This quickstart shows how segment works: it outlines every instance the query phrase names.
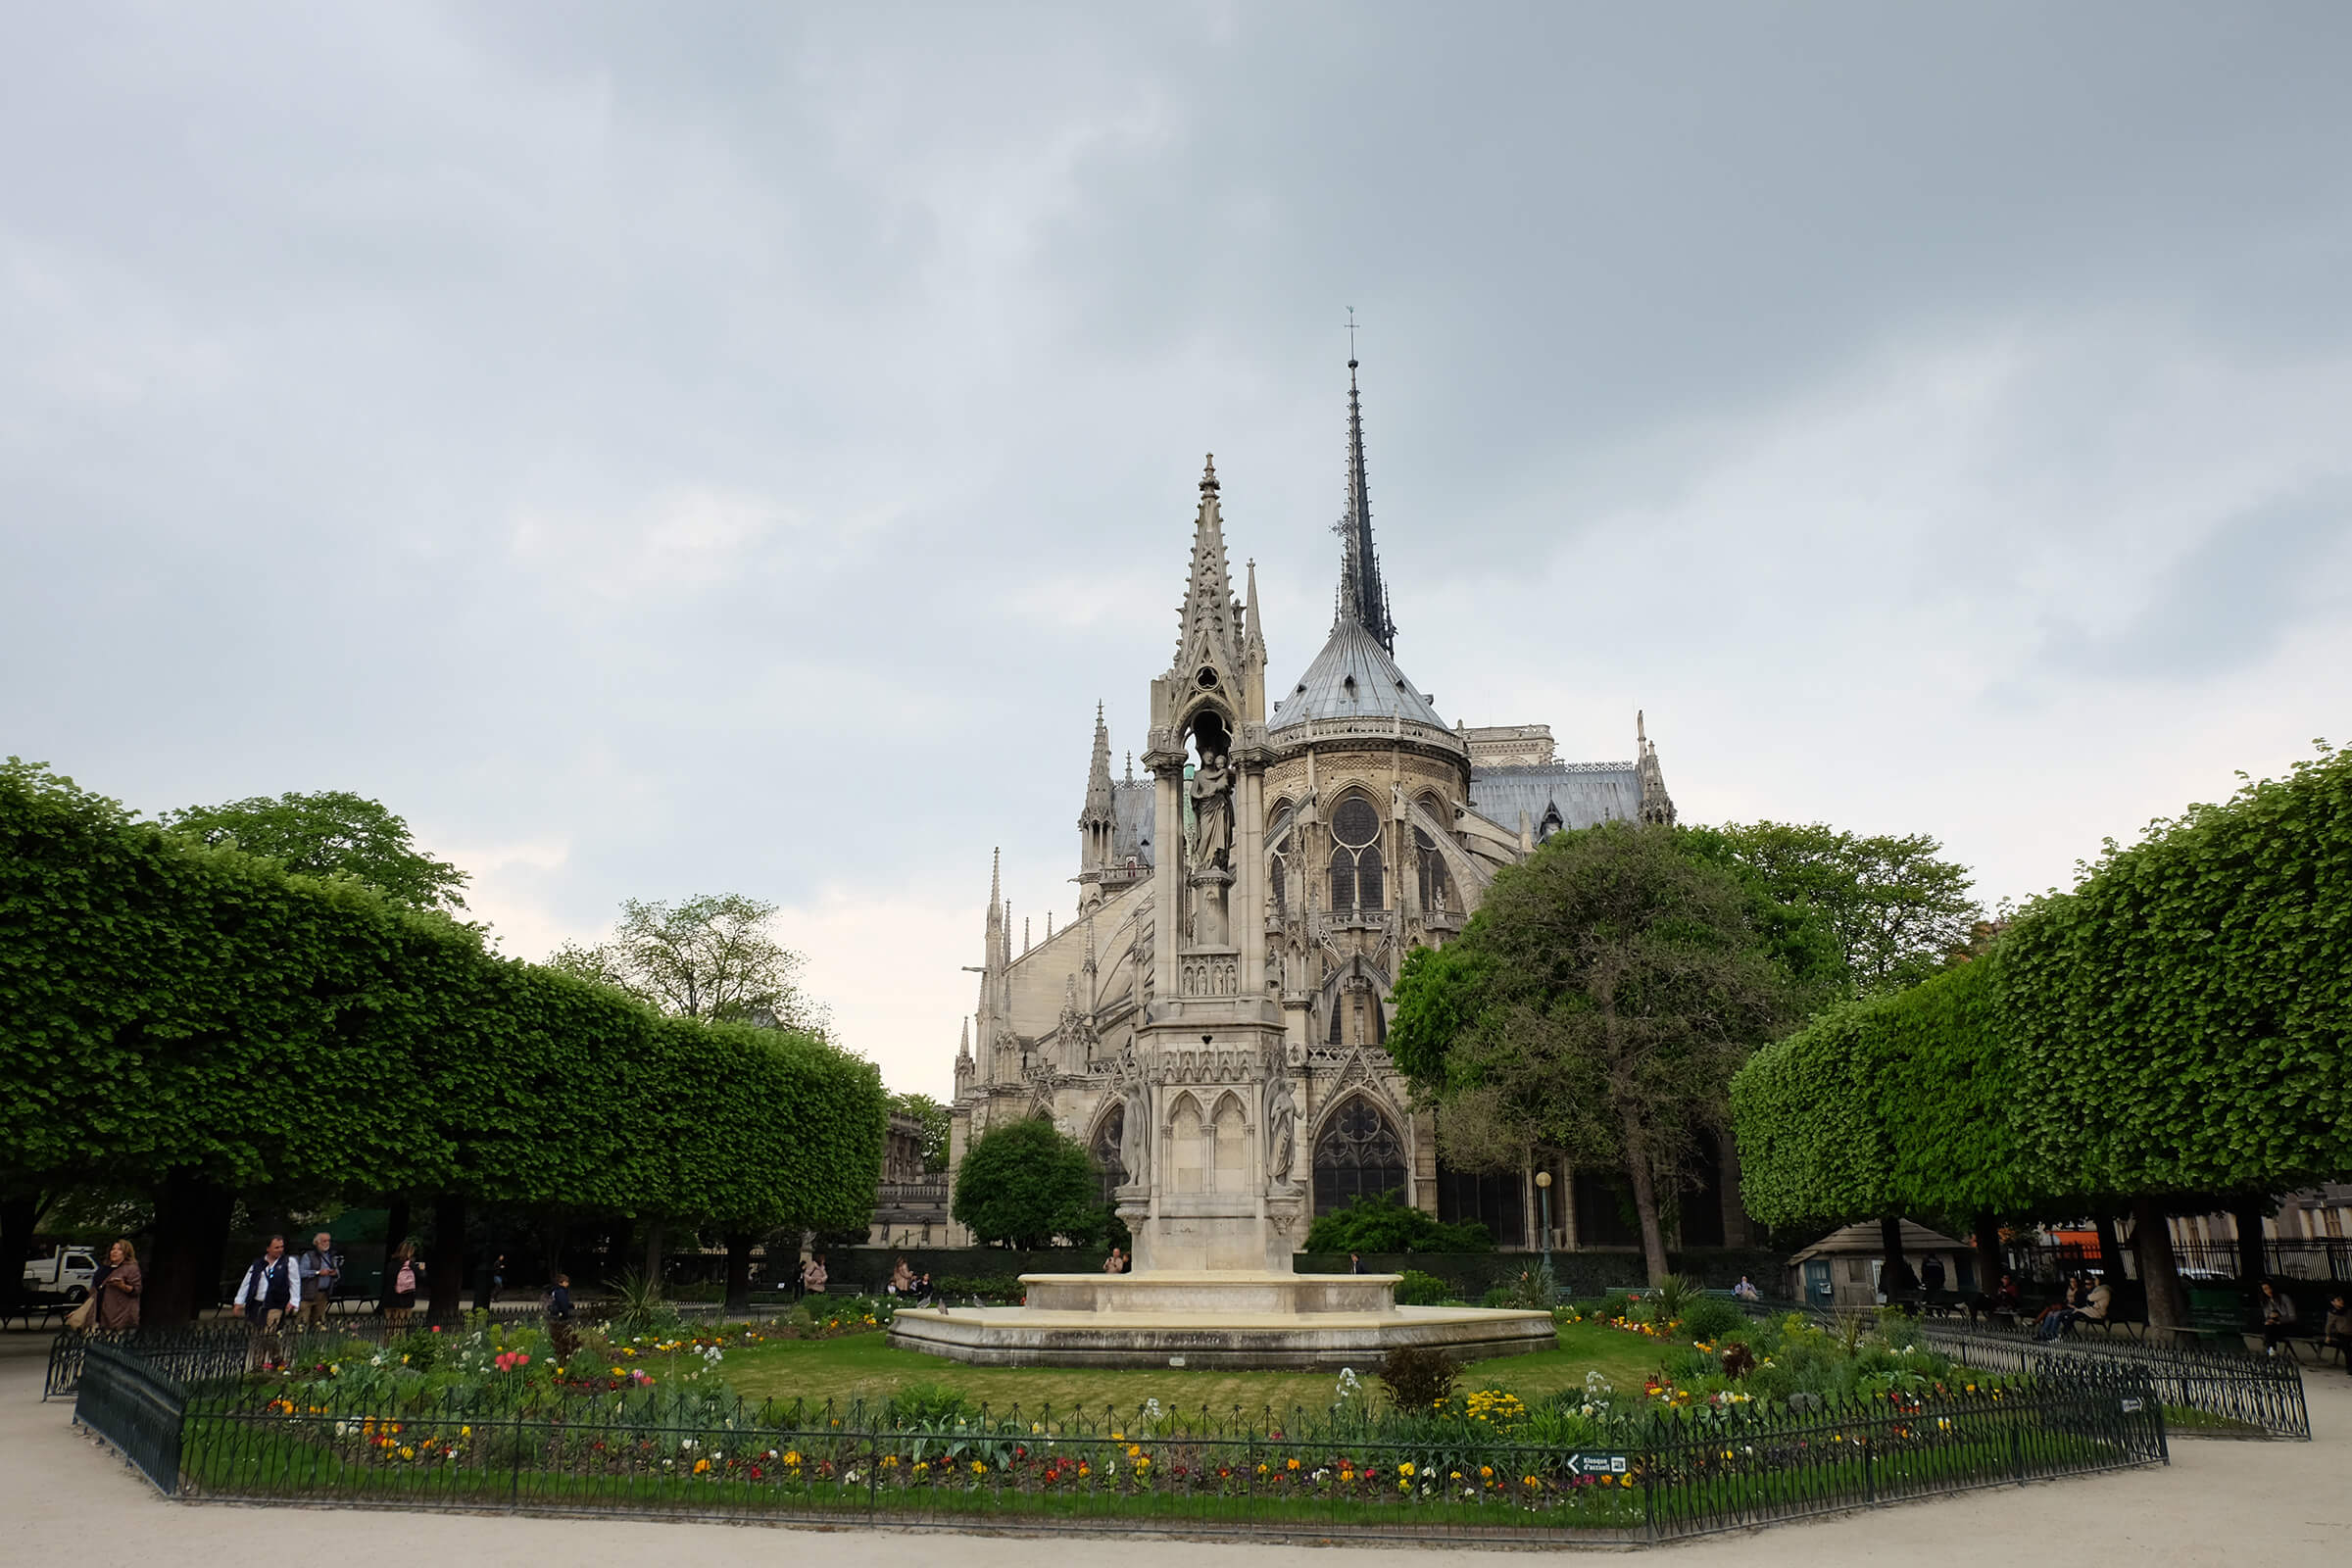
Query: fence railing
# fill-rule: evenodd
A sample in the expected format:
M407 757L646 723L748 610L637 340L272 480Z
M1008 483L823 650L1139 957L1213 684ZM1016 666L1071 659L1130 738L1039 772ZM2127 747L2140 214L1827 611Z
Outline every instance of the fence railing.
M2165 1405L2278 1437L2309 1440L2311 1431L2301 1366L2292 1356L2269 1357L2222 1348L2114 1340L2066 1339L2048 1343L1983 1323L1929 1319L1919 1322L1921 1337L1951 1357L1984 1370L2036 1378L2084 1375L2086 1369L2104 1369L2107 1375L2144 1379Z
M2265 1273L2272 1278L2316 1281L2352 1282L2352 1238L2267 1239L2262 1243ZM2021 1280L2054 1281L2083 1270L2102 1268L2101 1250L2094 1245L2073 1242L2042 1242L2005 1245L2004 1256L2010 1270ZM2174 1247L2176 1266L2189 1279L2239 1279L2242 1269L2237 1243L2180 1241ZM2120 1260L2124 1278L2136 1280L2139 1272L2135 1251L2128 1245L2122 1249Z
M1588 1543L1656 1541L1938 1493L2165 1461L2162 1406L2143 1380L2082 1375L1926 1403L1881 1398L1824 1410L1657 1415L1581 1449L1462 1423L1348 1422L1307 1417L1312 1429L1149 1410L985 1415L888 1426L883 1406L680 1404L652 1397L531 1411L403 1403L319 1407L243 1390L231 1397L199 1395L187 1411L179 1473L185 1496L876 1524L1017 1524L1020 1529Z
M85 1348L74 1411L74 1421L104 1438L168 1495L177 1491L187 1392L183 1386L131 1348L102 1342Z
M215 1319L180 1327L60 1332L49 1344L43 1399L74 1394L89 1346L110 1345L130 1348L167 1375L187 1382L239 1374L250 1364L298 1357L303 1344L355 1341L377 1344L434 1326L421 1312L398 1326L381 1313L332 1316L322 1329L306 1329L291 1318L265 1337L238 1319ZM517 1303L491 1308L490 1321L504 1323L531 1322L544 1317L544 1307ZM445 1332L464 1328L467 1317L437 1320Z

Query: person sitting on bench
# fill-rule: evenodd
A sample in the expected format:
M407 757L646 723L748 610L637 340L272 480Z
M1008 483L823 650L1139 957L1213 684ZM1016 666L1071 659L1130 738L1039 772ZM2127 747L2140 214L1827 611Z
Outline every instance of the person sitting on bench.
M2296 1310L2291 1297L2278 1292L2271 1281L2265 1280L2260 1286L2260 1301L2262 1313L2262 1332L2267 1355L2276 1356L2279 1341L2291 1335L2296 1318Z

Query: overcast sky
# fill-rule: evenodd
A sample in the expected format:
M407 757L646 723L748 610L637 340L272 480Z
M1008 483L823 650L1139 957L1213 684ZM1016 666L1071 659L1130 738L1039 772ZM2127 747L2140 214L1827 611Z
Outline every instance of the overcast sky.
M57 6L8 0L0 58L0 744L144 809L332 787L381 797L474 876L471 905L524 957L604 929L620 899L735 890L775 901L844 1036L901 1088L946 1093L997 844L1017 916L1066 918L1094 704L1106 702L1115 750L1140 749L1149 679L1170 659L1201 454L1216 453L1233 560L1256 559L1277 690L1295 680L1328 631L1342 484L1348 306L1359 312L1373 511L1406 669L1449 720L1549 723L1569 759L1628 759L1642 707L1685 821L1779 817L1937 835L1994 900L2063 884L2101 842L2352 733L2352 11L2340 5L991 7Z

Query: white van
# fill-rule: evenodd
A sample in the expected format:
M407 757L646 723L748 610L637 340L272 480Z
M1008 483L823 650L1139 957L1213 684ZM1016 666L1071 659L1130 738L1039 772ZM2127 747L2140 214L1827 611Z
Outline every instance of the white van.
M77 1304L89 1295L98 1264L96 1252L86 1248L69 1246L59 1249L47 1257L26 1261L23 1274L24 1290L36 1294L61 1295L70 1303Z

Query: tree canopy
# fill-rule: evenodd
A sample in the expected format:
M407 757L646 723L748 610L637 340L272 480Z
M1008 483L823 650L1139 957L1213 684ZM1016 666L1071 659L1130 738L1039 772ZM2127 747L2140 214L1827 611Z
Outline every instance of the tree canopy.
M316 877L349 876L396 901L423 908L465 909L462 892L468 874L416 848L407 821L380 803L344 790L249 798L212 807L194 807L162 814L162 825L207 846L234 848L245 854L277 861L289 872Z
M1553 835L1532 858L1497 874L1480 908L1454 943L1409 956L1399 979L1389 1052L1419 1093L1441 1106L1440 1128L1449 1161L1515 1160L1531 1144L1555 1148L1579 1163L1615 1165L1627 1173L1651 1277L1667 1273L1660 1189L1676 1181L1697 1128L1724 1116L1727 1086L1740 1061L1789 1016L1790 980L1754 919L1752 888L1694 849L1676 829L1617 824Z
M1905 992L1867 1000L1824 1017L1756 1055L1733 1091L1748 1210L1769 1223L1830 1223L1871 1213L2065 1215L2127 1201L2176 1209L2214 1207L2352 1173L2352 757L2325 752L2281 779L2250 784L2225 805L2196 807L2126 850L2111 843L2075 889L2029 905L1980 958Z
M932 1097L918 1093L905 1093L892 1096L892 1107L897 1113L909 1116L921 1123L923 1129L921 1146L924 1167L927 1172L938 1172L947 1169L953 1119L952 1108Z
M550 966L583 979L614 987L661 1010L679 1016L823 1033L826 1013L797 983L806 960L777 942L771 933L777 906L737 894L702 895L673 904L661 901L624 900L621 919L607 942L591 947L567 943L548 959Z
M1101 1200L1101 1174L1087 1149L1061 1133L1044 1116L1029 1116L992 1126L968 1147L956 1172L952 1216L967 1227L982 1244L1040 1250L1054 1246L1056 1236L1078 1246L1093 1245L1106 1230L1110 1216Z
M1930 835L1861 835L1824 825L1760 822L1695 830L1694 843L1718 842L1726 858L1755 880L1774 905L1818 912L1852 994L1867 996L1901 990L1936 974L1966 951L1984 910L1968 894L1974 878L1964 866L1940 858L1941 845Z

